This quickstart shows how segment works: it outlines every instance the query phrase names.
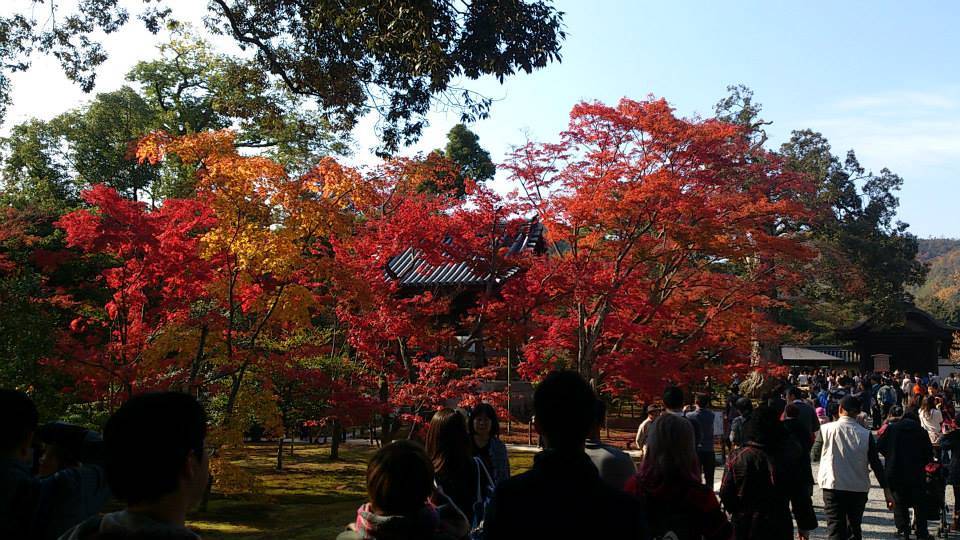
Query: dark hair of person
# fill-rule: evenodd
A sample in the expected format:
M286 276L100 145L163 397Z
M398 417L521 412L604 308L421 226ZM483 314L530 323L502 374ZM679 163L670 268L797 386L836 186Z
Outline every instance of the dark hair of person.
M782 398L774 397L767 400L767 405L775 411L779 415L783 413L787 404Z
M31 433L36 430L39 416L35 404L24 392L6 389L0 389L0 410L3 417L3 425L0 429L0 453L10 453L26 442Z
M710 401L710 396L704 393L696 395L695 399L695 403L700 407L705 409L709 407Z
M390 443L376 452L368 464L366 477L367 491L373 510L382 515L411 515L423 508L433 489L434 475L433 466L422 446L413 441L401 440Z
M830 401L827 405L827 414L829 418L833 419L837 419L839 416L839 412L840 404L835 401Z
M796 400L803 399L803 392L800 388L791 386L787 390L786 395L788 399L792 400Z
M582 446L590 433L594 420L596 395L587 382L577 372L564 370L550 372L539 384L534 393L534 409L537 425L551 448L559 450L570 450Z
M46 445L43 453L49 453L55 457L61 468L77 466L83 461L84 445L88 430L79 426L58 422L51 422L38 427L35 438Z
M735 403L735 407L741 415L748 415L753 409L753 405L751 399L744 397L740 397Z
M898 418L904 416L904 408L898 405L894 405L889 409L888 417L893 418Z
M499 420L495 408L491 405L487 403L480 403L471 410L468 425L469 433L472 437L475 432L474 423L474 419L480 416L485 416L491 421L491 427L490 434L491 438L498 438L500 433Z
M436 412L430 422L426 437L426 452L431 460L437 475L451 474L455 471L464 470L472 460L472 448L466 420L460 412L447 408Z
M663 402L665 407L672 410L678 410L682 408L683 404L683 392L680 388L671 385L664 390L663 397Z
M795 403L790 403L786 405L784 413L786 417L791 418L798 418L800 413L800 407Z
M783 440L785 433L779 418L779 413L767 405L761 403L753 412L749 420L745 423L743 433L746 440L755 442L759 444L770 445L777 444Z
M936 397L928 395L921 400L921 408L924 412L928 412L931 410L936 408Z
M188 456L192 453L195 459L202 460L207 427L207 417L201 405L190 395L176 392L145 393L132 398L122 405L108 420L103 433L105 452L107 481L114 495L130 504L154 501L178 488L180 472Z
M840 401L840 407L844 409L848 415L856 415L860 413L862 409L862 403L860 399L851 395L846 395Z

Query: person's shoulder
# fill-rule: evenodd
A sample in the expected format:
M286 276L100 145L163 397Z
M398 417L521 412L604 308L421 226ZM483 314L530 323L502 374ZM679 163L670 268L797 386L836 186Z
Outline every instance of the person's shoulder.
M509 478L503 480L496 485L495 490L495 495L499 497L508 496L528 490L537 480L541 474L533 468L524 472L514 475Z

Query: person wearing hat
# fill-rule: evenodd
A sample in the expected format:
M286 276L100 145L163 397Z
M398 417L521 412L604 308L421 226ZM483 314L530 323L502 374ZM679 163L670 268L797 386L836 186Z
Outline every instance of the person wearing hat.
M870 488L869 470L872 469L881 487L886 488L886 479L876 443L870 431L856 420L862 409L861 401L856 397L847 394L839 403L839 420L821 426L810 454L820 462L817 481L823 490L824 508L827 520L828 539L835 540L862 539L862 519ZM888 499L888 508L893 508L893 501Z

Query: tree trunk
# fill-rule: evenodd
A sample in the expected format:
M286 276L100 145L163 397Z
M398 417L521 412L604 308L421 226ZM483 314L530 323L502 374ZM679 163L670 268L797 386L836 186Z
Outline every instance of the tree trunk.
M331 441L330 460L337 460L340 458L339 451L341 440L341 432L342 430L339 421L335 420L332 423L332 434Z
M276 461L276 470L282 470L283 466L283 450L284 438L282 434L279 438L276 456L277 456Z
M214 475L209 473L207 485L204 491L204 493L199 506L199 511L205 513L208 509L208 505L210 497L212 490L212 486L214 482Z

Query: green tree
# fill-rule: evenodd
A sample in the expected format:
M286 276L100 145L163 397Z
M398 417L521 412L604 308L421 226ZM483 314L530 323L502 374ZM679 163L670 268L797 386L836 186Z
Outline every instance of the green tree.
M495 175L496 167L487 151L480 146L478 136L463 124L456 124L447 134L448 142L444 150L434 150L434 154L448 160L456 165L457 172L451 183L443 188L459 197L465 195L465 180L468 178L476 182L490 181ZM441 189L437 183L429 179L420 184L420 190L438 193Z
M370 2L366 0L349 0L332 3L326 0L210 0L207 25L254 52L254 65L293 93L310 99L338 132L349 132L361 116L373 111L380 115L381 152L390 153L421 136L426 114L435 103L459 111L464 121L486 117L492 101L460 86L459 80L492 75L501 80L518 72L530 72L560 58L560 44L564 37L561 14L546 0L496 0L453 2L445 0ZM33 53L51 54L59 59L67 76L89 92L95 86L96 68L108 58L97 40L99 32L111 34L129 21L131 13L117 0L85 0L68 9L64 0L47 0L39 10L33 1L0 18L0 105L9 102L9 73L29 68ZM169 18L168 0L143 0L139 17L153 33Z
M491 180L496 172L496 168L488 152L480 146L478 136L463 124L457 124L447 134L448 143L445 148L444 153L447 158L458 164L461 170L461 177L458 183L462 188L464 176L478 182Z
M67 112L48 122L34 120L15 127L10 137L2 141L6 157L3 170L3 189L8 200L33 201L46 207L72 207L79 189L93 183L106 183L128 197L155 202L168 197L187 197L193 193L193 170L174 159L159 166L137 163L130 154L131 145L151 131L160 130L176 135L229 127L238 130L239 146L271 156L295 173L307 171L325 154L347 152L346 140L330 132L327 121L300 98L267 78L255 65L213 53L207 43L182 30L171 42L160 47L159 59L138 63L127 76L134 85L112 92L97 94L90 104Z
M114 187L120 192L130 198L152 197L152 191L160 179L160 171L154 165L137 163L130 153L131 144L140 137L158 127L155 111L150 106L134 89L124 85L119 91L98 94L88 106L65 113L56 118L52 124L59 127L60 136L68 149L69 160L73 168L77 184L82 185L105 183Z
M825 325L833 328L851 324L860 318L870 317L881 323L891 324L901 320L904 306L913 300L907 288L923 284L927 267L917 260L918 245L916 237L908 232L908 225L895 219L899 201L896 195L903 183L902 178L885 168L877 174L863 169L852 150L842 160L831 153L830 145L821 134L808 130L794 131L791 139L782 145L780 152L786 158L788 167L818 179L817 203L822 210L818 215L818 220L810 224L811 241L821 253L815 264L819 269L807 291L810 302L805 306L807 323L813 323L811 330L823 333Z
M42 210L53 211L74 206L79 200L78 196L79 190L69 171L59 125L35 119L31 119L13 127L9 136L0 140L4 162L0 170L0 204L24 208L32 206Z
M808 332L814 340L834 340L834 330L853 324L861 318L870 317L882 323L892 323L902 319L904 306L913 301L908 289L923 282L927 269L917 258L917 239L908 232L908 225L895 219L899 201L896 195L903 183L902 178L885 168L876 174L862 167L851 149L842 159L833 153L829 142L822 134L809 130L797 130L778 150L787 168L813 178L815 189L806 203L815 210L814 218L804 223L780 223L785 234L802 235L819 253L808 273L809 278L799 297L790 299L791 309L781 311L777 316L801 331ZM758 148L767 142L765 127L771 124L760 117L762 106L753 99L753 91L742 85L728 87L729 95L718 103L715 110L718 118L744 126Z

